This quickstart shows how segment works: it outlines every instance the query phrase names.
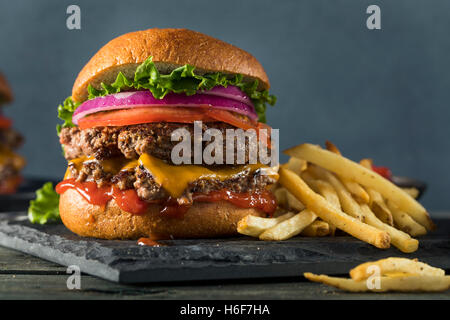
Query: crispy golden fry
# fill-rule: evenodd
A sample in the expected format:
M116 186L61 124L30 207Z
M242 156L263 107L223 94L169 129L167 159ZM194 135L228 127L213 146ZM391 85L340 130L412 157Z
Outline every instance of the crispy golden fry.
M372 159L364 158L366 159L361 159L360 161L360 165L361 165L368 169L371 169L373 164L373 160Z
M316 174L323 177L325 179L334 187L339 197L339 199L344 211L354 217L380 230L386 231L389 235L391 239L391 243L403 252L409 253L418 250L418 242L416 239L412 239L409 235L390 226L380 221L371 210L367 204L358 204L335 175L325 170L316 166L310 166L310 169Z
M349 216L331 204L321 196L313 191L300 177L293 172L282 167L279 173L280 175L279 182L288 190L311 210L317 214L321 219L334 225L338 228L359 239L380 248L389 248L390 244L390 237L387 233L365 224L360 221Z
M418 222L430 230L435 228L432 221L424 207L401 189L372 170L366 168L359 164L339 155L311 144L303 144L289 149L284 152L288 155L302 159L320 166L350 180L354 181L366 187L372 188L381 193L385 198L394 202L401 209L407 212Z
M273 191L274 196L275 196L278 206L283 207L288 207L287 200L287 191L285 188L279 187Z
M393 216L393 219L395 223L396 227L412 236L421 236L427 233L426 229L411 218L408 214L401 210L396 206L389 201L388 200L387 204Z
M329 235L330 231L330 228L328 223L324 221L319 220L315 220L314 222L309 225L300 233L302 236L313 237L321 237Z
M304 171L307 167L307 163L305 160L296 158L294 157L290 157L290 158L286 164L284 164L285 167L290 170L300 175L302 171Z
M346 188L336 176L330 172L324 169L314 165L311 165L308 170L312 172L317 176L331 184L339 198L339 201L343 211L351 216L364 222L363 215L359 205L353 198Z
M320 194L328 201L339 210L341 210L339 199L335 191L332 186L328 183L324 181L320 180L317 180L317 186ZM334 236L336 231L336 226L328 222L329 228L329 235Z
M285 240L297 235L305 228L313 222L317 217L312 211L308 210L303 210L303 211L288 219L266 230L258 236L262 240L271 240L276 241Z
M352 292L385 292L389 291L408 292L435 292L448 290L450 287L450 276L437 276L411 275L399 277L380 277L380 284L379 289L369 289L366 279L362 281L357 281L350 279L334 277L330 277L325 275L318 275L310 273L304 273L304 276L311 281L322 283L328 285L344 290Z
M321 195L329 202L339 210L341 210L339 199L333 187L328 183L322 180L314 179L309 172L304 171L301 176L304 180L313 190ZM335 235L336 227L332 224L328 222L329 228L329 235L333 236Z
M288 212L276 218L263 218L250 215L243 218L238 222L237 229L239 233L255 237L258 237L261 233L270 228L294 216L294 213Z
M301 176L306 183L316 192L320 194L328 201L334 206L339 209L341 209L341 207L338 196L336 192L332 186L327 182L319 179L315 179L311 177L311 176L308 172L304 172Z
M342 182L350 193L356 198L358 202L363 203L369 203L370 197L369 195L363 187L357 183L346 179L341 177L339 177Z
M340 179L350 193L356 198L358 202L363 203L369 203L370 198L369 195L363 187L357 183L344 178L344 177L339 176ZM327 150L328 150L336 154L341 155L341 153L339 149L332 143L329 141L325 142L326 146Z
M380 274L382 276L394 273L405 273L417 275L439 276L441 277L445 276L445 271L439 268L432 267L427 264L420 262L416 259L408 259L404 258L390 257L391 258L382 259L377 261L364 263L354 268L350 271L350 275L353 280L360 281L366 279L372 275L369 269L371 266L375 266L379 268Z
M305 206L294 196L288 191L286 191L286 193L287 205L289 209L294 211L299 212L305 209Z
M371 188L365 187L370 197L369 203L371 208L379 219L383 222L389 225L393 226L393 219L392 214L388 208L383 198L379 192ZM360 164L368 169L372 168L372 159L361 159Z
M412 239L408 234L394 228L380 221L371 210L367 204L362 204L361 209L366 223L380 230L386 231L390 236L392 245L396 247L401 251L407 253L415 252L418 248L419 243L417 239Z
M285 209L280 207L277 207L274 212L272 218L276 218L280 217L280 216L285 214L288 213L288 210Z
M367 188L367 191L370 197L370 201L369 203L371 208L378 218L383 222L391 226L393 226L393 217L391 212L387 206L383 198L380 193L370 188Z
M341 155L342 155L340 151L337 147L336 145L331 142L327 140L325 141L326 149L336 154Z
M409 194L409 195L415 199L419 196L419 191L418 189L413 187L414 188L402 188L402 190Z

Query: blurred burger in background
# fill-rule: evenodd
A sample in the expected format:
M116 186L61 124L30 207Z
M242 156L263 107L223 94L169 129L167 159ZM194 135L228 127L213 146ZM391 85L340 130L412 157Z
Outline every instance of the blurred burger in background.
M0 194L9 194L15 192L22 179L20 172L25 164L24 158L12 151L22 145L23 141L23 137L16 131L12 127L12 120L3 115L3 108L4 104L11 102L13 99L12 91L5 77L0 72Z

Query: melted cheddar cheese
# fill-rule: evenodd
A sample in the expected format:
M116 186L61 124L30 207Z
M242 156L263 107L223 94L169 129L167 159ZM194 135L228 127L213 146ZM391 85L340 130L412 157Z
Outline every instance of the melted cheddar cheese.
M25 159L21 156L13 152L7 148L5 147L0 147L0 165L5 165L9 163L17 170L21 170L25 165Z
M128 160L123 158L119 159L97 160L87 157L79 158L69 161L69 164L74 165L77 170L81 169L83 163L91 161L99 161L106 172L116 174L121 171L133 169L141 165L149 171L156 183L162 186L172 197L177 198L182 194L189 184L197 180L204 179L214 179L222 181L235 177L244 172L253 172L257 170L261 170L266 174L278 180L278 176L276 168L271 168L262 164L253 164L234 166L228 166L217 168L212 167L210 168L198 165L172 165L148 154L142 154L138 160ZM65 175L65 179L70 178L70 172L68 168Z

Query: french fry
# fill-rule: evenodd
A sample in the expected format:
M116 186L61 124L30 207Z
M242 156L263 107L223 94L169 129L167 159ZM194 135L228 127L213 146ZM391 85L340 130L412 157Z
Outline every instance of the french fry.
M265 218L248 215L243 218L238 222L237 229L239 233L255 237L258 237L261 233L270 228L294 216L294 213L288 212L276 218Z
M346 179L341 177L339 177L342 182L350 193L356 198L358 202L363 203L369 203L370 197L369 195L363 187L357 183Z
M337 148L337 146L328 140L326 140L325 143L326 149L329 150L329 151L339 155L342 155L341 151Z
M308 172L304 172L300 175L305 181L313 190L321 195L329 202L339 210L341 209L339 199L335 191L331 185L323 180L315 179ZM328 222L329 230L329 235L333 236L335 235L336 227L332 224Z
M321 196L313 191L301 178L293 172L281 166L280 171L279 182L297 198L318 216L323 220L332 224L349 234L361 240L371 244L379 248L389 248L390 244L390 237L387 233L365 224L358 220L349 216L331 204Z
M377 261L364 263L354 268L350 271L350 275L353 280L360 281L366 279L373 274L369 271L370 267L374 266L378 267L380 271L380 275L388 275L394 273L405 273L417 275L439 276L441 277L445 276L445 271L442 269L433 267L421 262L417 261L417 259L408 259L404 258L390 257L391 258L382 259Z
M419 241L415 239L413 239L406 233L396 229L380 221L370 209L367 204L362 204L361 207L362 213L366 222L370 225L380 230L386 231L389 235L391 239L391 243L401 251L407 253L415 252L418 248Z
M363 187L357 183L344 178L344 177L339 176L340 179L350 193L355 197L356 197L357 201L363 203L369 203L370 198L369 195ZM326 145L327 150L328 150L336 154L341 155L340 151L334 144L327 140L325 143Z
M308 210L303 210L303 211L288 219L266 230L258 236L262 240L266 240L279 241L288 239L299 234L305 228L314 221L317 217L312 211Z
M370 199L369 203L371 207L371 208L378 218L383 222L391 226L393 226L393 217L391 212L388 208L383 198L380 193L370 188L367 188L367 191L370 197Z
M341 208L341 207L338 196L336 192L332 186L327 182L319 179L315 179L311 177L311 175L306 172L301 174L301 176L304 181L316 192L320 194L328 201L334 206L339 209Z
M328 171L314 165L309 167L309 170L332 185L335 190L337 195L338 195L340 204L344 212L364 222L364 218L359 205L353 198L346 188L336 176Z
M286 193L287 204L289 209L294 211L299 212L305 209L305 206L294 196L288 191Z
M417 188L411 187L413 188L402 188L403 191L407 193L416 200L419 195L419 190Z
M330 277L325 275L318 275L310 273L304 273L304 275L308 280L325 284L344 290L352 292L385 292L389 291L410 292L435 292L448 290L450 287L450 276L436 276L412 275L400 277L380 277L380 284L379 288L370 289L366 281L357 281L350 279L334 277Z
M277 202L278 206L282 207L286 207L288 206L287 201L287 191L285 188L279 187L273 191L273 193Z
M365 187L370 197L369 203L372 209L378 218L383 222L392 226L393 224L393 219L392 214L385 203L384 199L379 192L371 188ZM361 159L360 164L368 169L372 169L372 160L368 159Z
M330 227L328 223L324 221L319 220L315 220L315 221L306 227L300 234L300 235L310 237L320 237L327 236L330 232Z
M307 162L304 160L293 157L290 157L288 161L284 166L286 167L290 170L294 172L299 175L300 175L302 171L304 171L307 167Z
M348 179L356 182L366 187L372 188L381 193L386 199L390 200L394 203L401 209L409 213L412 218L430 230L434 229L435 227L428 213L423 206L401 189L375 172L364 167L359 164L339 155L311 144L303 144L289 149L284 152L288 155L299 158L318 165Z
M396 206L388 200L387 204L393 216L394 221L396 226L401 230L413 236L421 236L427 233L426 229L411 218L408 214L401 210Z
M344 211L354 217L378 229L386 232L389 234L392 244L400 250L408 253L416 251L418 248L418 242L416 239L412 239L409 235L390 226L380 221L371 210L367 204L358 204L335 175L325 170L316 166L310 166L311 170L318 175L323 176L335 189L339 197L339 199Z

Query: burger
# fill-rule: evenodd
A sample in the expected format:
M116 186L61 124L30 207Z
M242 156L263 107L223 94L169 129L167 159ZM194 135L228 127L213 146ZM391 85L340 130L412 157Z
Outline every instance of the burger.
M4 76L0 72L0 152L0 194L8 194L16 192L18 186L22 179L20 172L25 164L24 158L12 151L19 147L23 142L23 137L18 132L11 128L12 122L10 119L3 115L3 104L11 102L13 99L13 95L10 87Z
M254 160L252 143L225 145L227 161L212 161L203 155L229 132L270 129L265 123L266 104L274 104L276 98L268 93L269 80L262 66L252 55L234 46L198 32L182 29L151 29L126 34L114 39L101 48L82 69L74 83L72 94L59 108L59 117L65 122L57 128L68 166L64 179L55 187L59 197L59 215L66 227L78 235L106 239L165 238L196 238L229 236L236 234L236 223L246 215L270 216L276 208L276 201L270 190L278 178L276 165L266 164ZM270 135L257 134L257 143L271 148ZM206 132L214 132L214 140L205 138ZM210 154L215 157L220 153L215 149ZM178 151L181 142L189 143Z

